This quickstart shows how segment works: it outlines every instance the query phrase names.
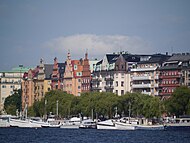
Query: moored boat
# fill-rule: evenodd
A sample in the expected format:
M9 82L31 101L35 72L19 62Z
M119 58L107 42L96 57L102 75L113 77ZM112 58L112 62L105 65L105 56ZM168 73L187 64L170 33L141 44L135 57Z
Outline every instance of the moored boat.
M110 130L115 129L116 129L116 127L114 121L112 119L108 119L110 120L101 121L97 123L97 129L112 129Z
M81 123L81 118L76 117L72 117L72 118L68 120L64 120L64 121L61 126L60 128L79 128L79 127Z
M79 127L79 128L86 129L96 129L97 127L96 122L95 122L91 119L85 119L87 120L83 120Z

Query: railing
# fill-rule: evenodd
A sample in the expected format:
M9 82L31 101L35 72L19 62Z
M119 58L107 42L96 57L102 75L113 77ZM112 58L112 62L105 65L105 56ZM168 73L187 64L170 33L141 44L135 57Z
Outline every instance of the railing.
M132 80L151 80L151 76L147 75L142 75L140 76L134 76L133 75Z
M134 84L133 83L132 88L151 88L151 84Z
M105 88L108 89L113 89L115 87L112 85L106 85Z
M180 75L160 75L159 77L160 79L167 78L180 78L182 76Z
M161 84L158 86L163 87L177 87L181 85L179 84Z

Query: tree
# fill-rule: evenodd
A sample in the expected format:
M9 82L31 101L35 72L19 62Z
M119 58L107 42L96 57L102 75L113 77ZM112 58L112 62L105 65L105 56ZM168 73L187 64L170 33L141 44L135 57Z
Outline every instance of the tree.
M4 104L4 108L8 115L9 114L16 115L16 111L18 110L19 112L21 108L21 90L19 89L20 90L15 90L13 95L8 96L5 100Z
M169 115L175 115L177 116L190 114L190 90L189 88L185 86L181 86L181 87L176 88L170 98L167 100L165 102L166 109Z

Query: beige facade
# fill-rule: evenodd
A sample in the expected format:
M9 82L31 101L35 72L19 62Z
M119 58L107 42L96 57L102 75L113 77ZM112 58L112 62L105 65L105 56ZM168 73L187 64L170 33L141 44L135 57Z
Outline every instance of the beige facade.
M4 102L7 97L13 94L14 94L14 90L17 90L21 88L22 77L24 73L25 72L29 69L27 68L22 66L18 66L20 67L14 68L10 71L6 71L0 72L0 111L3 110L4 106Z
M22 108L23 110L26 106L27 105L28 107L32 106L35 101L39 101L43 98L44 98L46 92L50 91L51 89L51 81L50 74L51 74L53 69L53 65L49 64L44 65L42 60L41 59L40 63L41 64L34 69L33 70L31 69L24 75L24 79L22 85Z
M72 94L73 89L72 84L73 84L72 77L73 79L73 74L72 67L73 69L71 62L70 53L68 53L66 63L64 75L64 81L63 79L64 85L64 91L65 91L70 94Z

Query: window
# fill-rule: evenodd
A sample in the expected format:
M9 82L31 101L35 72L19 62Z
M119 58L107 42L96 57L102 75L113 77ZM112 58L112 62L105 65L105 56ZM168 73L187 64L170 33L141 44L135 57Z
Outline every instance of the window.
M121 81L121 85L123 88L124 84L124 81Z
M78 86L78 90L79 89L82 87Z
M121 90L121 95L124 95L124 90Z
M77 65L74 65L74 70L77 70Z
M82 72L77 72L77 76L82 76Z
M118 81L116 81L116 87L118 87Z
M116 94L118 95L118 90L116 90Z
M78 82L81 82L81 79L78 79Z
M6 85L2 85L2 88L6 88Z

